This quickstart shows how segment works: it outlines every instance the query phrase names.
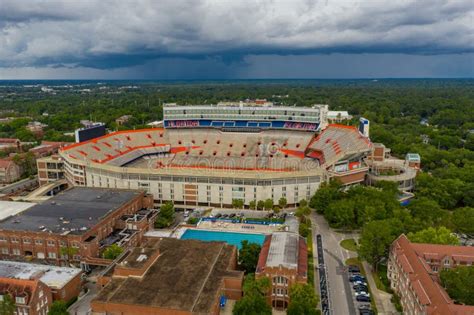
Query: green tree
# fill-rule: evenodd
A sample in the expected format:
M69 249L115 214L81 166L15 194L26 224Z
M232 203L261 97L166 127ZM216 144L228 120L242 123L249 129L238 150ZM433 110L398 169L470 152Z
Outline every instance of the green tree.
M3 297L3 301L0 301L0 314L5 315L13 315L15 312L16 308L15 303L12 297L8 294L4 294Z
M281 197L278 202L278 204L282 209L286 207L287 205L287 199L285 197Z
M355 205L355 201L348 199L343 199L338 201L332 202L329 206L325 211L325 217L331 226L339 228L348 228L352 227L356 224L355 211L354 213Z
M67 306L66 302L65 302L61 300L58 300L53 302L49 311L48 310L48 315L68 315Z
M155 227L158 228L163 228L168 227L173 223L174 219L175 211L174 204L171 202L167 202L160 207L160 211L156 219L155 223Z
M452 221L455 227L456 231L463 233L472 234L474 234L474 208L466 207L462 208L460 208L455 210L452 216Z
M439 225L442 221L443 215L444 215L443 211L439 205L435 200L428 199L427 197L421 197L414 200L409 204L408 208L413 217L420 220L420 221L425 222L427 226L432 225Z
M233 315L272 315L272 310L271 306L267 302L266 297L271 287L270 279L266 278L255 279L253 274L251 274L246 276L243 288L244 293L243 298L236 302L233 311Z
M389 246L396 237L392 228L390 220L381 220L379 221L373 221L366 224L363 228L359 242L360 245L358 250L359 256L370 263L376 272L380 261L387 255Z
M241 199L233 199L232 201L232 205L235 209L236 208L240 209L244 207L244 201Z
M63 257L68 261L74 257L79 251L79 249L75 247L74 247L62 246L64 247L60 247L60 255Z
M113 260L119 256L123 251L123 248L116 244L112 244L112 245L107 247L104 251L102 255L103 258Z
M429 227L423 230L419 231L415 233L410 232L407 236L412 242L417 243L443 244L448 245L459 245L459 240L450 230L443 226L439 227L440 228Z
M315 209L319 213L324 214L327 209L332 202L336 200L340 199L341 195L340 189L342 185L337 181L333 180L329 183L323 183L316 192L313 196L310 201L310 207Z
M308 206L308 201L304 199L301 199L298 204L299 207L303 207Z
M264 209L266 210L270 210L272 209L274 204L272 199L268 198L270 199L266 199L264 202Z
M474 266L458 266L458 267L446 270L442 270L440 273L440 277L442 285L446 288L448 295L457 302L469 305L474 305Z
M261 249L260 245L256 243L250 243L246 240L241 241L241 249L239 250L238 261L241 268L247 273L254 273L257 265L259 256Z
M311 209L307 206L299 206L296 211L295 215L298 217L300 217L307 216L311 214Z
M251 200L249 203L249 208L252 209L256 210L257 208L257 204L256 200Z
M263 210L265 207L265 201L261 200L260 199L257 203L257 209L259 210Z
M290 298L290 302L287 311L287 315L316 315L317 313L316 307L318 303L318 298L315 294L313 287L308 284L301 284L297 283L290 287L290 293L289 291Z

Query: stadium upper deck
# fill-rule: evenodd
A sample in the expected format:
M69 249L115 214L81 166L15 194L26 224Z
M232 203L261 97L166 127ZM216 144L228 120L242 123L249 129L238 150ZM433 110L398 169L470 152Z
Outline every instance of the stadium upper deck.
M283 196L290 204L296 204L302 199L309 199L323 181L327 180L333 172L341 171L351 179L344 182L348 184L363 181L365 169L362 161L371 150L372 146L369 140L361 135L355 127L329 125L318 134L305 128L296 129L232 127L219 126L191 128L187 122L185 128L147 129L115 132L99 138L65 147L59 153L64 159L66 177L72 184L98 187L147 189L159 201L171 200L188 205L216 205L223 206L231 204L233 199L242 199L247 205L253 200L273 199L276 203ZM302 121L292 121L298 125ZM315 108L307 108L310 112Z

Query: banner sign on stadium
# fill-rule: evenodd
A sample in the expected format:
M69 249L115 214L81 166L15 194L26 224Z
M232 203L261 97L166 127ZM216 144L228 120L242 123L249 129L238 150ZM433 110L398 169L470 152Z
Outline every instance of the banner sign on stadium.
M223 121L209 120L165 120L164 123L165 128L184 128L207 127L213 127L220 128L224 127L245 128L279 129L286 129L309 130L317 130L319 124L315 123L294 122L282 121L258 121L236 120L227 120Z

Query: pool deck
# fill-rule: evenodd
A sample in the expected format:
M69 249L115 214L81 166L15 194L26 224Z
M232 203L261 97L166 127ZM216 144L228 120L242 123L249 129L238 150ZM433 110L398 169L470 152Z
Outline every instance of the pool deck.
M195 229L211 230L215 231L228 232L252 233L255 234L271 234L271 233L284 230L285 226L280 224L263 225L257 224L234 223L205 221L200 221Z

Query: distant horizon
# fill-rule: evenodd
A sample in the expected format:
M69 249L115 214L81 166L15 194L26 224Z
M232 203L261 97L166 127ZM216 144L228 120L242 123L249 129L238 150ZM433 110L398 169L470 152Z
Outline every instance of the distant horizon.
M349 78L238 78L234 79L228 78L214 78L178 79L133 79L135 78L127 79L89 79L85 78L63 79L0 79L1 82L37 81L92 81L96 82L107 81L124 81L147 82L157 82L162 81L166 82L193 81L203 82L208 81L212 82L213 81L350 81L367 80L371 81L378 80L473 80L474 76L470 77L371 77Z

